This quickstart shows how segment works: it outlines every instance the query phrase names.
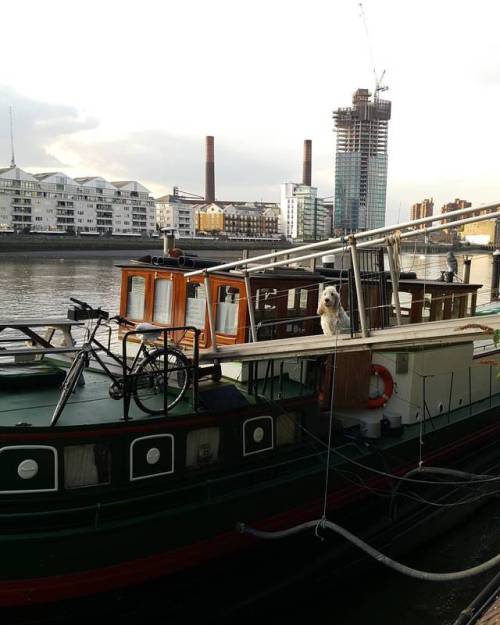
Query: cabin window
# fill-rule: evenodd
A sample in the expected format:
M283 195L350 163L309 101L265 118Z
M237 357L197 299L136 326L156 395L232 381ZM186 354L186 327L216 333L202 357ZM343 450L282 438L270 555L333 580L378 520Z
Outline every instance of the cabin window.
M204 286L195 282L187 284L186 313L186 325L195 327L199 329L204 329L205 324L206 296Z
M255 308L255 317L257 323L261 322L262 324L258 332L259 339L263 340L275 338L277 327L272 322L278 318L278 305L279 297L277 289L273 288L261 288L256 291ZM286 291L284 297L287 297Z
M165 279L156 279L155 282L154 298L153 321L162 324L170 324L171 322L172 296L173 284L171 280Z
M131 319L140 320L144 319L145 297L145 278L141 276L128 276L127 289L128 293L127 302L127 311L126 316Z
M216 331L224 334L235 335L238 328L239 296L239 289L229 286L220 286L218 289L216 318Z
M288 311L297 316L301 315L305 315L307 311L308 291L307 289L290 289L288 292L288 296L287 307Z
M67 489L79 488L93 486L110 483L110 452L108 446L104 444L99 443L95 444L73 445L64 447L64 465L65 487Z

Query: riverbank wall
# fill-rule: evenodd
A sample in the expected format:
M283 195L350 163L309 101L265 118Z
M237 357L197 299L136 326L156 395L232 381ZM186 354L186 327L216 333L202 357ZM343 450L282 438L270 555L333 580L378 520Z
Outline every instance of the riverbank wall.
M163 239L156 238L122 237L118 238L96 237L89 238L72 236L30 235L0 234L0 253L11 253L57 251L97 251L156 250L160 253L163 249ZM182 239L176 241L176 245L184 250L243 250L284 249L291 247L289 243L282 241L247 241L225 240Z
M117 238L107 237L88 237L63 235L0 234L0 254L14 254L28 252L57 252L62 251L82 252L138 251L142 250L162 252L163 248L163 239L157 238L121 237ZM176 245L184 250L216 250L239 251L243 249L258 250L288 249L293 247L290 243L281 240L277 241L251 241L215 239L182 239L176 241ZM426 244L421 241L408 241L401 241L401 250L407 253L413 252L434 254L445 253L451 249L457 254L465 254L483 251L493 251L495 246L476 246L456 244L452 245L430 242Z

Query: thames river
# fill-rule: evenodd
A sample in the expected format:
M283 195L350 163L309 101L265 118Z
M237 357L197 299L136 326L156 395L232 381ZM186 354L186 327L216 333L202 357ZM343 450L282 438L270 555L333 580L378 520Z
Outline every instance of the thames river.
M465 582L451 584L432 584L419 582L377 569L377 573L361 577L346 588L330 584L324 570L320 577L312 575L290 593L282 592L276 597L262 598L246 607L244 615L227 611L226 595L223 608L218 602L225 594L222 588L206 601L206 622L237 623L250 618L279 618L279 622L302 620L319 625L379 625L450 625L459 613L488 580L488 575ZM120 287L120 271L117 265L128 260L131 254L110 253L103 255L90 255L59 253L31 253L12 256L0 255L0 318L66 316L70 295L117 313ZM489 558L500 551L500 504L498 500L477 512L473 519L434 541L404 561L426 570L447 571L465 568ZM113 608L113 617L121 623L136 624L151 619L160 608L163 615L154 619L159 623L179 622L184 619L171 620L167 607L159 601L168 593L168 580L123 597ZM429 256L426 271L423 258L418 254L403 257L402 269L417 271L419 276L435 280L446 267L445 256ZM471 282L483 284L478 301L479 305L489 302L491 254L472 255ZM220 257L225 261L234 256L235 252L205 252L203 256ZM259 575L259 571L254 568L246 572L250 576ZM142 250L137 256L146 254Z

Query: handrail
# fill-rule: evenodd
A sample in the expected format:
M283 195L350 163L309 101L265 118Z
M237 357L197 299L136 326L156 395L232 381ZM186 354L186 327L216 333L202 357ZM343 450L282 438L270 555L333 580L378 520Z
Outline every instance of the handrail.
M337 237L282 250L218 265L210 268L193 271L185 274L186 278L234 268L269 259L302 251L344 243L346 239L345 237ZM494 203L486 206L476 207L470 207L449 212L422 218L394 225L356 233L351 236L356 240L376 235L385 234L412 227L437 221L447 220L453 217L464 215L477 211L482 211L499 207L500 203ZM313 257L318 257L328 252L324 251ZM288 260L285 264L296 260L295 258ZM444 227L450 227L451 223L447 223ZM419 229L417 233L421 234L423 230ZM479 216L473 221L480 221Z
M500 218L500 211L480 216L476 216L427 228L405 232L400 235L401 239L409 238L432 232L465 224ZM332 255L350 252L350 245L340 247L293 258L247 268L248 273L252 273L258 271L269 268L277 267L294 262L308 260L319 257L325 254ZM356 244L357 249L380 245L386 243L386 238L372 239Z

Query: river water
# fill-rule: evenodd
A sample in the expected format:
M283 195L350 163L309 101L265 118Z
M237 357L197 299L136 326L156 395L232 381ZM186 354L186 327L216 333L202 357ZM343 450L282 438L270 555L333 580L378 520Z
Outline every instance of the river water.
M432 584L415 581L387 571L379 571L358 579L352 587L337 591L325 578L305 580L299 593L288 596L281 594L275 600L270 597L246 608L245 616L253 619L279 615L280 622L302 620L320 625L330 625L333 621L338 625L446 625L452 623L458 614L488 580L488 575L465 582L450 584ZM41 252L14 256L0 255L0 318L66 316L70 295L117 313L121 271L115 266L130 259L130 252L89 255ZM411 556L411 564L426 570L450 571L468 567L487 559L500 551L500 504L498 500L477 512L472 519ZM144 616L156 611L157 594L154 599L148 590L133 595L134 606L131 611L129 603L120 614L120 603L114 616L122 623L135 624L144 621ZM431 255L426 260L418 254L406 254L402 260L402 269L417 271L419 276L435 280L446 267L445 256ZM472 256L471 282L484 284L479 293L478 305L488 303L491 268L491 256L486 253ZM217 257L225 261L234 257L235 252L203 252L204 256ZM242 615L226 619L221 613L218 623L242 622ZM175 622L165 613L155 620L161 624ZM210 612L217 608L215 597L208 609L206 622L211 622ZM168 593L168 582L163 586L155 585L155 593ZM459 256L460 274L462 261ZM142 250L137 256L147 253Z

